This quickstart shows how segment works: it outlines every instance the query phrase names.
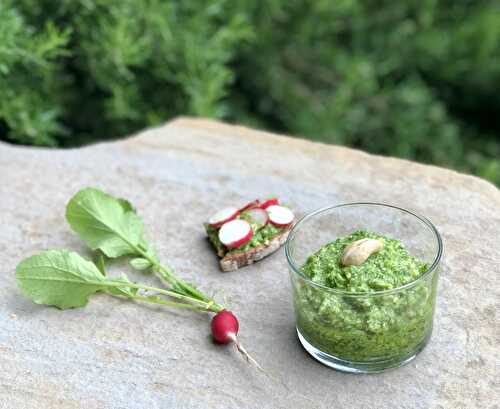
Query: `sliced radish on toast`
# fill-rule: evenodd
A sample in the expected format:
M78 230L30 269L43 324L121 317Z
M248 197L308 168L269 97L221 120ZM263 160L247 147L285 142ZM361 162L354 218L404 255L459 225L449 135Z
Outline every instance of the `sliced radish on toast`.
M279 205L279 201L278 198L273 198L266 200L262 203L261 202L260 206L262 209L266 209L271 206L275 205Z
M234 207L228 207L219 211L212 216L208 220L208 224L212 227L217 228L222 226L223 224L236 218L239 213L238 209Z
M269 219L272 224L278 227L286 227L290 225L294 220L294 216L293 212L289 209L285 207L277 205L272 205L266 208L269 215Z
M250 225L247 221L240 219L235 219L237 220L232 220L223 224L219 231L218 236L222 244L228 248L235 248L240 246L244 244L250 240L253 236L253 232Z
M260 205L260 203L258 199L254 200L255 201L250 202L240 209L239 210L240 213L244 211L252 208L259 207Z
M269 221L269 216L267 211L263 209L259 208L253 208L248 210L244 213L248 214L251 219L261 228L265 226L266 226Z

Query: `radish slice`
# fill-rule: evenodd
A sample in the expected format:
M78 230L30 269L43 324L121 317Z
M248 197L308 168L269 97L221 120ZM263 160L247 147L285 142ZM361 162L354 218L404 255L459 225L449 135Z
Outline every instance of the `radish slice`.
M208 219L208 224L212 227L218 228L228 221L232 220L237 216L239 212L237 208L233 207L229 207L221 210L212 216Z
M277 205L272 205L266 209L269 215L270 222L274 225L278 227L285 227L289 225L293 222L294 218L293 212L289 209L285 207Z
M279 205L279 202L277 198L272 198L263 202L260 206L262 209L266 209L271 206L275 205Z
M252 208L257 207L261 204L260 203L258 199L254 200L255 201L250 202L240 209L239 210L240 213L244 211Z
M247 221L240 219L235 219L237 220L232 220L224 224L219 231L218 236L222 244L228 248L235 248L240 246L244 244L250 240L253 236L253 232L250 225Z
M268 221L269 221L269 217L268 213L264 209L258 208L253 208L251 209L246 211L246 215L247 213L253 221L261 228L267 225Z

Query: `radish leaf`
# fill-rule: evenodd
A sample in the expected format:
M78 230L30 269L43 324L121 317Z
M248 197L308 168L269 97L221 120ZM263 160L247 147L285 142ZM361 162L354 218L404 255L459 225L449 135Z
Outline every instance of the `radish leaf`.
M137 294L137 289L128 287L109 287L104 290L113 295L132 296ZM107 275L105 269L105 258L102 252L99 251L94 262L96 266L105 278ZM128 284L131 283L127 276L122 273L121 279L117 280L112 281L123 281Z
M90 295L104 288L106 279L94 264L76 253L63 250L50 250L30 257L20 262L16 269L16 276L17 282L23 293L35 303L51 305L63 309L86 306Z
M102 274L104 276L106 276L105 265L105 258L102 252L98 252L95 258L94 262L96 266Z
M148 270L154 272L163 282L172 285L172 294L181 295L212 305L215 301L208 297L191 284L175 276L173 270L169 267L161 264L155 250L144 238L142 221L136 213L131 203L124 199L116 198L95 188L88 187L80 191L69 201L66 211L66 217L71 227L87 244L92 250L100 250L107 256L113 258L126 255L135 257L135 261L131 262L132 267L141 270ZM221 305L216 305L216 309L221 309ZM136 259L145 259L140 261Z
M138 217L130 203L124 199L117 199L95 188L85 188L77 193L68 203L66 211L66 217L71 227L86 243L93 250L99 249L107 256L112 258L127 255L139 255L138 245L145 242L143 235L143 227L142 220Z
M100 290L114 296L119 296L150 303L197 310L219 312L222 308L214 303L208 303L185 296L179 296L176 292L131 282L124 274L119 278L106 278L93 263L85 259L76 253L65 250L49 250L30 257L20 262L16 269L16 277L17 283L24 295L36 303L55 306L61 309L65 309L85 306L90 296ZM166 300L158 296L142 296L137 293L139 289L182 300L179 302Z
M150 261L146 259L142 258L138 257L140 258L135 258L131 260L130 261L130 265L134 268L138 270L144 270L149 268L153 266L152 265Z
M126 297L134 300L167 306L203 311L221 312L224 308L192 285L177 277L169 266L160 264L156 251L144 238L142 221L129 201L115 197L97 189L88 187L78 192L69 202L66 209L66 217L71 227L86 243L92 250L99 250L94 264L75 253L64 250L53 250L44 252L21 261L16 268L16 277L18 285L26 296L36 303L50 305L63 309L86 306L90 295L102 291L114 296ZM104 256L115 258L125 255L132 256L131 264L135 269L153 271L170 289L155 288L145 284L133 283L124 275L120 278L106 277ZM159 294L163 297L139 294L138 289Z
M131 211L132 212L136 213L136 212L132 204L127 200L123 198L116 198L116 199L120 204L125 212Z

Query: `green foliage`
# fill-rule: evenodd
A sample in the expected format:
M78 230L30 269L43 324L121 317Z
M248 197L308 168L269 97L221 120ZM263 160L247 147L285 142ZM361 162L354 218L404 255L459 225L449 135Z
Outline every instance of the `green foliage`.
M146 270L154 266L152 264L149 260L142 258L138 257L133 259L129 262L131 266L137 270Z
M172 291L182 297L186 297L205 303L211 303L212 307L216 309L222 308L192 285L175 276L171 268L161 265L154 248L146 240L143 233L143 220L138 216L130 202L124 199L114 197L96 188L89 187L81 190L69 201L66 210L66 219L71 227L92 250L98 250L110 258L117 258L125 255L135 257L129 262L132 267L139 270L144 270L150 268L154 270L162 281L170 284Z
M66 218L71 227L86 243L93 250L101 250L106 256L114 258L126 255L141 255L139 248L140 244L145 242L143 235L143 222L131 208L130 204L122 199L117 199L95 188L85 188L77 193L68 203L66 211Z
M28 25L17 8L8 0L3 0L0 4L0 70L0 120L8 126L8 132L1 132L9 139L24 143L53 146L57 144L57 137L64 133L64 126L60 120L61 110L62 91L65 76L61 69L59 61L70 53L68 46L71 31L67 29L60 29L51 21L45 21L37 28Z
M54 306L61 309L84 307L88 302L90 295L100 291L105 292L113 296L124 297L145 302L180 308L187 308L200 311L208 311L205 307L195 304L174 302L155 296L138 296L138 289L152 291L163 295L178 298L177 294L171 291L131 282L126 275L122 274L121 277L110 278L103 274L95 264L76 253L65 250L49 250L34 255L21 261L16 268L16 280L24 295L35 303ZM184 299L199 304L200 300L185 298ZM213 312L219 312L215 308Z
M495 137L500 131L500 122L495 114L500 108L500 99L496 90L500 82L500 13L492 2L385 1L381 2L348 0L332 3L326 0L284 2L277 0L269 2L265 10L256 7L252 18L259 36L244 56L238 84L240 89L240 111L249 111L245 101L251 99L252 119L259 125L273 124L281 130L323 141L354 146L373 152L398 156L473 171L500 184L499 161L500 142Z
M35 303L55 306L62 309L86 306L89 296L101 290L113 296L124 297L140 301L180 308L186 308L204 312L209 311L217 313L225 309L211 298L175 275L171 268L161 265L154 251L144 238L142 221L136 213L132 205L127 200L114 197L95 188L85 188L78 192L68 203L66 217L71 227L87 244L93 250L98 250L95 263L85 259L76 253L65 250L49 250L21 260L16 269L17 282L23 293ZM152 268L168 289L157 288L142 284L133 283L123 274L117 278L109 278L105 271L104 254L111 258L127 255L139 255L130 261L132 267L141 270ZM179 301L170 301L157 296L138 295L138 290L151 291Z
M377 153L399 156L473 172L500 184L500 140L500 95L496 90L500 84L500 12L495 0L462 1L410 0L401 1L321 0L271 0L264 2L245 0L193 0L178 2L155 0L2 0L0 8L0 138L25 144L67 146L123 135L181 114L216 117L301 135L311 139L354 146Z
M38 304L54 305L62 309L86 306L89 296L104 288L103 283L107 280L92 262L86 260L76 253L63 250L50 250L30 257L22 261L16 268L16 279L24 294Z

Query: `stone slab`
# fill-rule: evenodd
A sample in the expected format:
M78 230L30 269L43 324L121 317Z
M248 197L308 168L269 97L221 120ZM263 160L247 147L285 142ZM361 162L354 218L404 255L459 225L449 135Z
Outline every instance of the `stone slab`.
M0 144L0 408L88 408L184 408L188 409L320 408L499 408L499 355L500 191L485 181L448 170L262 132L211 121L183 118L124 140L71 150L38 149ZM286 263L282 252L234 273L220 273L217 261L200 228L207 215L224 206L275 193L301 214L331 204L354 201L384 201L414 210L432 219L444 237L445 248L434 333L430 343L417 359L404 367L378 375L347 375L322 366L305 353L296 339ZM84 247L64 221L65 203L76 191L89 184L130 199L144 218L150 240L157 245L161 259L167 261L184 277L198 283L208 292L220 288L241 320L241 341L279 381L267 378L245 363L233 348L214 345L209 336L209 316L140 305L96 294L86 308L64 311L32 304L19 293L14 280L15 265L24 257L44 249L64 247L85 253ZM135 274L136 279L155 281Z

